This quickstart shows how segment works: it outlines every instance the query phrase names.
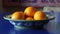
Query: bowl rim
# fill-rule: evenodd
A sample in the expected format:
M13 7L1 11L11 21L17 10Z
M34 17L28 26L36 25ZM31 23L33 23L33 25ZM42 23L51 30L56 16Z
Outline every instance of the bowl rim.
M13 20L9 18L6 17L11 17L11 15L7 15L3 17L5 20L14 21L41 21L52 20L56 18L52 15L45 15L48 17L49 16L51 18L44 20Z

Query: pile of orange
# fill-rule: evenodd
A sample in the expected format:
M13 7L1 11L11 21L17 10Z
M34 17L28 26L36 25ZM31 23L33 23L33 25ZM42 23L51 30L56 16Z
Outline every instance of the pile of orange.
M46 20L47 18L46 19L46 15L43 11L39 10L41 11L35 11L37 10L33 7L28 7L23 11L25 12L19 11L17 11L12 14L11 19L16 20Z

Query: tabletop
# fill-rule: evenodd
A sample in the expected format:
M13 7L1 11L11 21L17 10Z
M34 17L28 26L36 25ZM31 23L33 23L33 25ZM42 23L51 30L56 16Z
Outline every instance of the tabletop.
M49 26L46 26L50 28L45 29L34 30L34 29L23 29L23 30L21 29L21 30L15 30L14 27L11 23L9 23L9 21L3 19L3 16L7 15L7 14L11 14L12 12L4 12L4 13L0 13L0 34L56 34L56 32L59 32L60 31L59 27L58 29L56 29L57 27L56 27L56 24L52 23L52 25L51 25L52 27ZM51 33L53 31L53 32L55 32L55 33ZM59 30L59 31L56 30ZM50 31L52 31L50 32ZM58 33L59 34L59 33Z

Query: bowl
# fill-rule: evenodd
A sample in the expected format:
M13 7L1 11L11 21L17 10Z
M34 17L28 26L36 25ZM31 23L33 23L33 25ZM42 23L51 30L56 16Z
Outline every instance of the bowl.
M23 29L27 28L25 29L42 29L44 25L46 25L49 21L54 19L54 16L50 15L46 15L47 17L47 19L45 20L13 20L11 19L11 15L8 15L3 17L4 19L9 21L12 25L14 25L15 28L21 29L25 28Z

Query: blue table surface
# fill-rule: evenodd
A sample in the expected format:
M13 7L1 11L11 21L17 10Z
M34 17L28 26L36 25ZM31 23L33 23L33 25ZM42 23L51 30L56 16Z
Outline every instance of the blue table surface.
M8 14L11 14L13 12L6 12L4 13L0 13L0 34L50 34L46 29L34 30L30 30L26 29L17 31L15 29L14 31L14 26L10 23L9 22L9 21L3 19L3 15L4 16Z

